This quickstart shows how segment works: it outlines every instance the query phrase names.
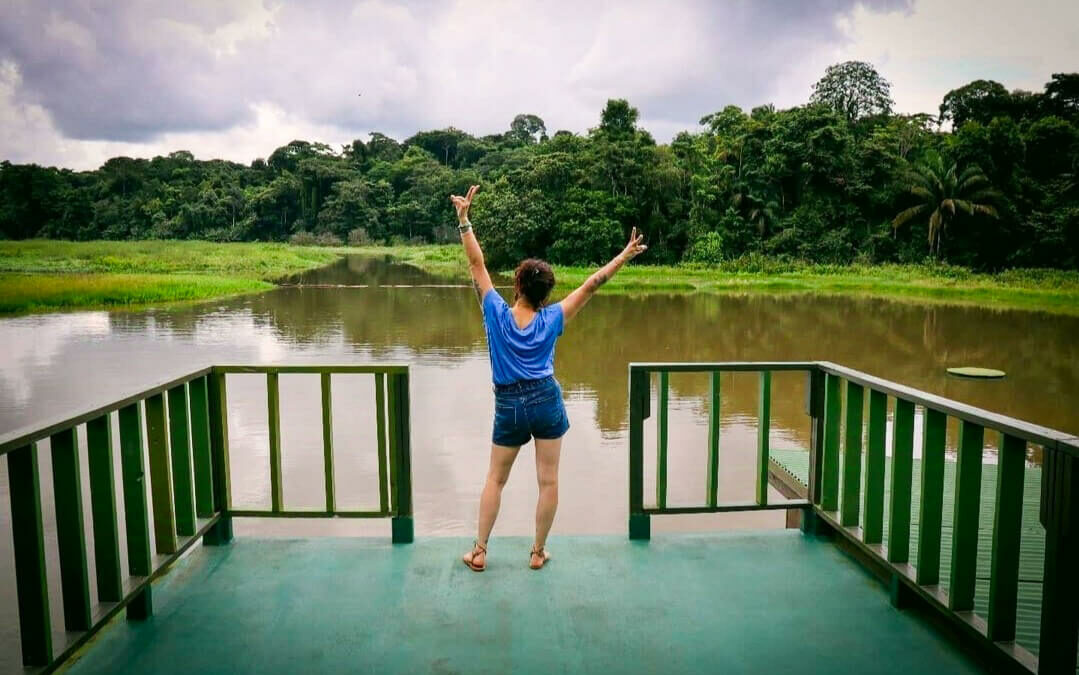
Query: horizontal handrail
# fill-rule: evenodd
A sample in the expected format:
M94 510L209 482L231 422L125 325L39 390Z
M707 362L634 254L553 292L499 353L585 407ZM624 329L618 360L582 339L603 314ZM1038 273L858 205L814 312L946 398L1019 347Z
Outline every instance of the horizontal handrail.
M79 425L106 414L114 412L129 405L154 395L163 393L175 387L208 374L212 371L212 366L205 366L184 375L174 377L149 387L138 393L126 396L111 403L99 406L77 413L66 413L46 422L30 424L0 435L0 455L49 437L53 433Z
M214 365L213 369L215 373L238 374L250 373L255 374L268 374L272 373L287 374L321 374L325 373L340 374L403 374L408 372L408 365L401 363L389 364L359 364L337 365L295 364L234 365Z
M950 416L997 430L1037 444L1053 446L1076 439L1072 435L1049 428L1020 420L919 390L829 362L817 362L817 366L824 372L904 400L940 411Z
M631 362L629 366L630 372L748 372L771 371L806 371L815 369L819 367L818 362L810 361L749 362Z

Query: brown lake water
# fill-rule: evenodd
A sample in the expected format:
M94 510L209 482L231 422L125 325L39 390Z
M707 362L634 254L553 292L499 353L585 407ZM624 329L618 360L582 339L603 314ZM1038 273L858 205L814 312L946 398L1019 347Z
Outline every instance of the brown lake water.
M91 408L208 364L408 362L411 366L413 479L416 535L472 536L489 451L493 396L480 309L470 286L380 259L352 257L292 280L296 285L254 295L158 310L45 314L0 320L0 434ZM640 361L828 360L947 397L1071 433L1079 433L1079 318L1031 312L816 295L599 294L568 327L556 350L556 374L564 389L571 427L562 449L560 506L553 533L624 534L627 516L627 363ZM378 507L372 377L334 376L336 490L340 508ZM323 502L318 376L281 376L284 499L287 507L316 507ZM707 460L708 376L675 374L670 379L669 505L703 503ZM231 477L236 508L269 506L269 473L264 376L229 375ZM755 461L757 378L750 373L721 377L721 501L752 500ZM806 448L809 441L804 374L776 373L772 384L772 447ZM526 445L511 476L494 535L530 533L537 491L531 449ZM6 462L0 464L0 650L16 649ZM236 524L238 534L362 533L389 536L385 521L249 522ZM681 516L653 519L653 530L783 526L781 512L719 516ZM48 545L55 549L48 442L38 444ZM946 366L975 365L1006 370L1001 381L960 380L945 375ZM654 495L654 416L646 425L646 495ZM58 566L51 555L50 587L59 587ZM53 599L54 625L62 625L60 599ZM1032 447L1028 459L1038 464L1041 454Z

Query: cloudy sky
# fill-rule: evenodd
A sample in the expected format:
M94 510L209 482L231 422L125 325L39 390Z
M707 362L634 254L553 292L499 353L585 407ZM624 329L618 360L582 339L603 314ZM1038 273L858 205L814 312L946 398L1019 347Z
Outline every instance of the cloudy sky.
M549 130L585 131L595 123L606 99L624 96L641 111L642 124L664 142L681 129L696 129L699 117L733 103L747 108L769 102L781 107L802 104L828 64L851 59L871 61L890 82L900 112L935 112L946 91L978 78L996 79L1009 88L1040 90L1052 72L1079 70L1079 2L1068 0L697 0L670 2L629 0L547 0L527 2L475 0L0 0L0 159L91 169L113 155L151 156L185 148L201 158L221 157L246 163L297 137L339 145L377 130L402 139L416 131L452 125L478 135L505 130L515 113L528 112L542 116Z

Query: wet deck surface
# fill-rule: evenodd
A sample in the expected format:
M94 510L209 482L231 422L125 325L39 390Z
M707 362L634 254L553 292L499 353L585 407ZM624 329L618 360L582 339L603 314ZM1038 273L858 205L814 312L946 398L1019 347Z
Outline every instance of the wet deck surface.
M486 573L470 572L458 559L470 542L455 538L430 538L397 547L378 539L237 539L227 547L197 549L154 586L154 617L139 624L116 619L77 658L68 672L243 673L350 672L506 673L510 672L683 673L855 673L982 672L918 614L894 610L883 587L832 544L789 531L657 536L650 542L631 542L622 537L553 537L549 546L555 559L540 573L527 569L529 541L524 538L494 538Z

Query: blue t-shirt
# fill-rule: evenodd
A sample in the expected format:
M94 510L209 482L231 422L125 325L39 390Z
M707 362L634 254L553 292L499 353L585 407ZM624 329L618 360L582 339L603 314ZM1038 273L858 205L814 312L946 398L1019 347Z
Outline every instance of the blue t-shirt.
M553 374L554 349L557 338L562 334L564 319L561 303L545 306L538 311L531 322L523 329L518 328L509 305L494 289L489 289L482 300L484 324L488 342L494 384L509 384L517 381L539 379Z

